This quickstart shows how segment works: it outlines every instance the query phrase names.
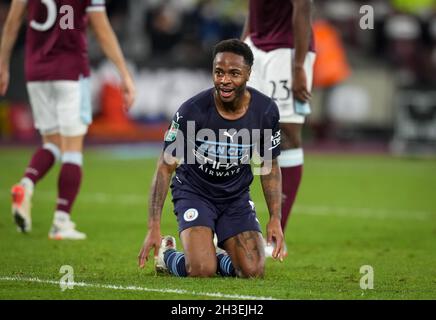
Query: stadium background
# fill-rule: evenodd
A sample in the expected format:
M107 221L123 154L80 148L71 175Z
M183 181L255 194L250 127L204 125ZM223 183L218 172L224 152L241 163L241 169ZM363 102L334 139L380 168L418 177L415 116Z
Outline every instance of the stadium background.
M113 67L107 62L90 34L90 56L92 67L94 122L87 137L84 184L74 209L75 219L89 235L88 244L51 244L46 239L55 193L56 173L52 172L38 187L34 202L34 232L26 239L15 233L9 211L9 188L19 177L39 139L33 127L25 86L23 66L24 34L22 30L12 58L10 87L6 97L0 98L0 248L0 298L100 298L195 299L209 296L147 291L113 293L108 289L92 287L62 292L52 284L15 280L32 278L58 280L60 266L67 263L75 266L78 280L93 284L143 285L160 290L181 288L190 292L219 292L278 298L373 298L380 299L436 298L436 204L434 197L436 180L436 2L431 0L385 0L363 1L337 0L315 1L314 19L319 61L316 67L312 113L304 129L306 161L303 183L286 233L290 256L284 264L267 263L267 279L253 281L243 289L236 283L215 279L211 282L175 279L171 284L153 277L151 265L143 272L137 271L135 257L145 234L147 196L155 161L167 122L184 99L211 85L211 47L221 39L239 37L245 16L246 0L106 0L108 13L136 80L138 95L134 106L127 116L120 110L121 97L116 85L118 80ZM366 291L359 288L360 266L368 264L374 266L376 276L375 289ZM374 29L363 30L360 24L363 14L358 11L364 4L374 8ZM162 232L176 234L176 229L170 201L166 201ZM263 226L268 218L258 182L252 189ZM0 27L4 22L10 1L0 1ZM23 253L33 260L30 264L22 257Z
M404 152L406 148L404 141L427 142L431 145L426 148L434 151L436 136L436 97L433 90L436 82L436 19L434 15L434 1L351 1L332 0L315 2L316 8L314 15L319 55L327 55L316 67L313 113L306 128L306 143L340 142L343 148L348 142L365 141L386 151ZM93 68L93 94L95 123L91 130L90 138L113 141L120 140L135 141L158 140L169 119L184 99L209 86L211 48L218 40L240 36L245 14L245 0L204 1L194 0L165 1L161 0L110 1L106 4L111 21L134 73L139 90L136 102L127 119L116 111L117 103L110 85L117 79L112 66L105 61L96 41L90 36L90 56ZM11 70L11 86L6 98L1 100L0 115L0 138L2 142L35 141L38 137L32 127L23 77L24 32L22 32L14 52ZM359 12L362 5L371 5L374 10L374 29L362 30L359 24L364 14ZM0 25L4 24L9 2L3 0L0 9ZM344 48L343 63L332 63L341 52ZM340 75L332 75L332 69Z

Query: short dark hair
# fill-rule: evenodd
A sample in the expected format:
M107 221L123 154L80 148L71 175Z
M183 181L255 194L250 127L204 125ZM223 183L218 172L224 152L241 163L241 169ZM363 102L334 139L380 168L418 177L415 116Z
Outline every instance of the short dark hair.
M238 39L227 39L229 40L224 40L215 45L213 52L213 59L215 59L216 55L223 52L230 52L242 56L244 59L246 64L251 68L253 64L254 58L253 54L250 48L247 44L242 41Z

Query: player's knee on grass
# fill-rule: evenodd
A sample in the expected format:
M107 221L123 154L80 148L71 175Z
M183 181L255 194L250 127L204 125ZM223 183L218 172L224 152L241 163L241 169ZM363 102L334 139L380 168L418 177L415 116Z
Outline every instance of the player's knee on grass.
M202 226L196 226L183 230L181 233L181 238L184 249L186 265L186 270L189 277L211 277L215 275L217 270L217 262L214 244L212 240L213 236L213 232L210 228Z
M264 276L264 269L265 259L262 235L256 231L246 231L228 239L224 243L225 249L230 256L237 275L238 277L247 278L258 278Z
M248 261L241 264L236 270L237 276L243 278L262 278L264 275L264 260L259 260L257 261Z
M216 274L217 268L217 266L216 257L213 259L196 259L193 261L186 261L186 268L187 272L190 277L212 277Z

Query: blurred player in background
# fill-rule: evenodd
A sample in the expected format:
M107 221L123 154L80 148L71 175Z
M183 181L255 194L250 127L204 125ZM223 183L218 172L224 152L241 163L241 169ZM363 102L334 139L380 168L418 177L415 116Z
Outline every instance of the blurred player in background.
M283 197L281 225L284 232L291 209L295 200L302 176L303 166L302 129L305 118L310 112L309 102L311 97L312 73L315 58L313 37L311 29L311 0L250 0L248 15L243 31L242 38L252 49L254 56L254 63L250 80L247 84L269 96L277 103L280 112L281 146L282 152L278 159L282 175L282 187ZM268 257L272 244L267 244L266 253Z
M280 224L281 188L280 170L276 158L280 152L279 111L274 101L256 90L245 87L250 75L253 58L250 48L239 39L221 41L214 47L213 78L215 87L202 92L182 104L175 116L165 138L165 148L159 160L150 194L149 207L148 232L138 257L140 267L144 266L150 251L154 250L157 271L166 271L177 276L209 277L218 273L224 276L263 277L265 259L263 241L253 202L250 198L249 187L254 179L250 163L253 151L258 150L263 162L261 168L271 170L261 175L261 181L270 216L267 228L267 239L278 242L272 257L282 260L282 250L283 236ZM174 238L170 236L161 238L160 225L162 210L172 176L175 171L171 186L173 202L184 252L177 252ZM215 232L219 247L226 250L215 249L213 241Z
M104 0L69 1L65 0L13 0L3 31L0 52L0 94L5 95L9 82L9 64L12 51L21 25L27 10L26 30L25 67L27 86L36 127L42 136L42 146L34 153L21 181L12 188L12 212L19 231L26 232L31 231L31 200L35 186L53 166L56 160L63 162L58 178L58 198L52 226L49 235L50 239L70 239L77 240L86 238L85 234L75 229L75 225L70 218L71 209L79 191L82 177L82 159L83 141L92 117L92 113L89 80L90 70L87 51L87 38L86 31L88 23L92 26L98 41L107 57L113 62L120 72L125 98L125 107L129 108L133 103L135 95L135 87L117 40L106 14Z

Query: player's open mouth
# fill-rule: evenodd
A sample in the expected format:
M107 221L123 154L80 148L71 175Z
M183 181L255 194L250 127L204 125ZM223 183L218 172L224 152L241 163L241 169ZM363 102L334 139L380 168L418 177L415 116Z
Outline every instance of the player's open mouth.
M232 96L234 90L232 89L224 88L220 88L220 95L224 98L228 98Z

